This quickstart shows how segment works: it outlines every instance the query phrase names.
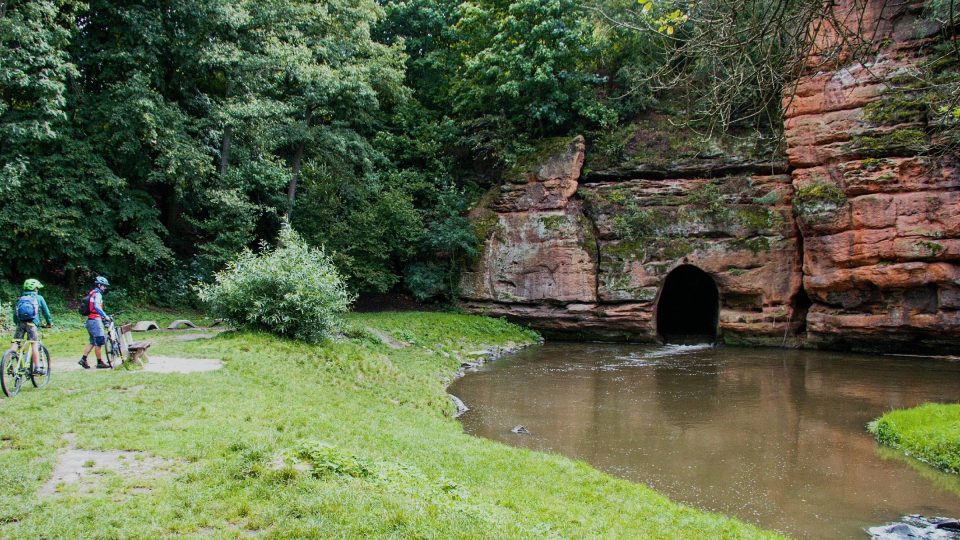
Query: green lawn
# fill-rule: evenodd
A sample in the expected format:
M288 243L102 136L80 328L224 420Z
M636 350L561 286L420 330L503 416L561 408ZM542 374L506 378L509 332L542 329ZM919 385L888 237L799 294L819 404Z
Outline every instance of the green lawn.
M619 480L571 459L514 448L463 434L444 388L459 366L456 354L492 345L532 342L537 336L503 321L472 316L429 313L351 315L349 339L313 347L260 334L228 333L211 340L179 342L153 332L154 354L223 359L227 366L219 371L190 375L129 371L56 373L48 389L27 388L15 399L0 399L0 537L133 538L183 535L239 538L250 533L276 538L309 537L539 538L543 537L698 538L773 537L777 536L729 518L680 506L641 485ZM58 454L69 446L63 434L73 432L79 449L138 450L175 461L174 473L158 478L124 478L108 472L90 494L70 485L41 501L36 491L50 477ZM75 357L86 337L78 329L49 333L46 340L55 357ZM371 326L413 345L395 351L362 329Z
M894 447L915 458L947 472L960 473L960 404L941 404L929 403L910 409L891 411L869 424L868 428L880 442Z

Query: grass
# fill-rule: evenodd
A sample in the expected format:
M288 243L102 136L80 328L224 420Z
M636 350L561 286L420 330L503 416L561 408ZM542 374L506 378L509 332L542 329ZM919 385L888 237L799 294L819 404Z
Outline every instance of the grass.
M869 424L868 429L879 441L901 451L914 458L946 472L960 473L960 404L941 404L929 403L910 409L891 411Z
M459 367L459 355L487 346L534 342L536 335L504 321L474 316L431 313L350 315L348 338L312 347L263 334L232 332L207 340L179 342L160 332L151 333L154 354L224 359L223 370L190 375L128 371L55 373L51 385L40 391L28 388L15 398L0 401L0 537L91 537L102 538L191 536L240 537L251 533L272 538L336 537L499 538L513 537L740 538L777 536L723 516L680 506L642 485L615 479L583 463L468 436L450 415L454 408L444 389ZM91 493L66 485L51 498L38 501L36 491L51 475L58 451L67 447L63 434L75 433L77 448L92 450L140 450L178 463L172 476L124 479L109 471ZM46 340L55 357L73 357L86 338L79 329L49 332ZM370 326L412 345L392 350L366 329Z

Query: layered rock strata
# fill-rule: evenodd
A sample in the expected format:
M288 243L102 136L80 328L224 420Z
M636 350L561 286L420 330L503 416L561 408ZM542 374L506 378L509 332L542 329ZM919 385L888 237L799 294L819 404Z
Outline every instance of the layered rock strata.
M933 74L917 71L932 69L928 55L937 35L937 28L919 19L923 2L892 3L870 0L862 13L855 12L852 1L838 2L839 25L831 26L820 36L819 49L810 57L809 74L801 78L793 95L785 101L787 152L796 194L794 208L804 240L803 267L805 289L813 303L807 317L809 341L814 345L911 351L941 351L960 342L960 170L955 153L940 151L925 102L929 98L917 83ZM860 34L877 49L869 64L851 61L843 33Z
M742 152L709 144L677 160L677 134L661 129L637 132L625 145L632 151L583 174L584 139L548 141L529 167L517 169L473 211L472 217L483 243L482 255L461 283L465 308L521 320L541 330L573 336L641 340L658 339L657 308L667 275L679 266L692 265L709 274L719 293L719 333L724 342L816 346L897 352L952 351L960 342L960 161L941 131L930 78L957 78L957 67L931 53L943 39L936 26L920 19L924 1L837 0L832 19L818 26L817 46L808 59L807 71L785 101L786 156L771 152ZM863 62L863 46L869 48L870 62ZM857 61L852 45L861 46Z
M801 285L798 238L789 205L792 194L791 180L782 162L752 162L731 158L694 159L667 166L644 164L592 173L581 179L580 170L585 155L582 137L553 143L556 149L537 166L514 174L511 181L492 193L471 215L485 246L476 267L464 277L461 294L467 309L523 320L542 330L583 337L653 341L659 335L656 320L657 297L668 273L681 265L694 265L712 276L720 293L719 330L726 341L779 344L791 339L802 325L804 304L796 309Z

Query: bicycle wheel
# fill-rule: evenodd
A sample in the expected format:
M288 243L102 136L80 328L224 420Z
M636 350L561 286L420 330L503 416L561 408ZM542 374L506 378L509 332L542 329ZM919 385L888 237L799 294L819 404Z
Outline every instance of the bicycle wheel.
M49 384L51 377L51 372L52 368L51 364L49 351L42 343L39 347L39 357L37 361L38 367L44 368L44 375L35 375L31 372L31 381L35 388L42 388Z
M108 364L111 368L115 368L122 364L123 357L120 343L115 329L112 327L108 334L108 342L106 348L106 355Z
M22 385L25 372L21 369L19 356L13 351L6 351L0 360L0 386L6 396L13 397L18 393Z

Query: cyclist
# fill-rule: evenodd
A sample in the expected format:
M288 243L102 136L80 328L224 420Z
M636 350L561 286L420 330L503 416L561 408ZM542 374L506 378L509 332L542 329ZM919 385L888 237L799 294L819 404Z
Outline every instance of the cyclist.
M37 292L44 286L36 279L31 278L24 281L22 293L14 307L14 319L17 323L14 339L17 340L25 338L31 341L32 355L32 373L39 375L45 375L45 368L38 365L39 355L39 349L38 345L39 337L37 329L41 322L41 314L46 321L48 327L52 325L52 319L46 300ZM17 345L11 344L11 350L15 350Z
M109 281L104 276L97 276L94 281L95 288L91 290L85 300L89 303L89 314L85 325L89 335L89 342L78 364L85 369L91 369L87 361L87 357L91 350L95 350L95 354L97 358L97 369L103 369L111 367L103 361L101 349L106 341L103 324L111 321L103 309L103 295L109 285Z

